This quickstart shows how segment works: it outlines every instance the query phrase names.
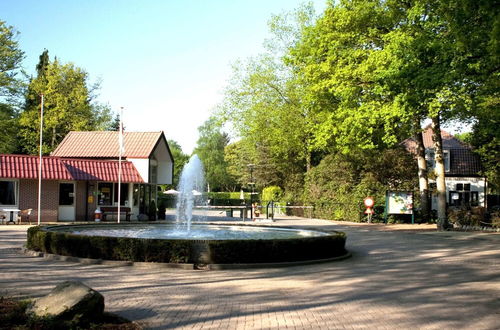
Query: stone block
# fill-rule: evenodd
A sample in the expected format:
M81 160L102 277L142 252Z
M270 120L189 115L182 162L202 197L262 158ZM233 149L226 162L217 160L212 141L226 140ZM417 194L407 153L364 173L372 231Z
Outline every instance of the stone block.
M76 315L80 315L85 319L95 319L101 316L104 310L104 297L98 292L78 281L67 281L57 285L48 295L38 299L28 308L27 312L39 316L51 316L57 319L72 320Z

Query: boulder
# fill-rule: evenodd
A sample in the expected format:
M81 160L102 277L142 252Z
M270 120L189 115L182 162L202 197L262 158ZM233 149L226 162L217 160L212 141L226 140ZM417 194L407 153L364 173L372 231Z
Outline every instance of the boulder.
M27 312L39 316L51 316L57 319L71 320L77 315L86 319L94 319L100 317L104 310L104 297L98 292L78 281L67 281L57 285L48 295L38 299L28 308Z

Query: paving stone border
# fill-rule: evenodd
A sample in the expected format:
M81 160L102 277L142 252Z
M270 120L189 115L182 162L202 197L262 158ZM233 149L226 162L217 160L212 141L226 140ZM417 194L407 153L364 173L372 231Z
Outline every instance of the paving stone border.
M351 252L347 251L344 255L332 258L290 262L268 263L255 263L233 264L216 264L198 265L190 263L169 263L147 262L142 262L122 261L98 259L84 258L69 256L64 256L31 250L24 247L20 249L23 254L34 257L39 257L51 260L73 262L92 265L107 265L119 267L126 266L131 266L149 269L158 269L165 268L172 269L195 270L219 270L242 269L278 268L317 264L330 262L341 261L352 257Z

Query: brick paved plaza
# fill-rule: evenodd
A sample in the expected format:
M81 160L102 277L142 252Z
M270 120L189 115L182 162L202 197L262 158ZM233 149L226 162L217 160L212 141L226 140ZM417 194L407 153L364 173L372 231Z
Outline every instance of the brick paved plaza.
M79 280L102 293L106 300L106 309L135 321L146 328L201 328L254 329L289 328L302 329L349 329L353 328L376 329L500 329L500 234L393 230L391 226L353 224L303 219L280 219L274 225L302 226L343 230L348 234L347 248L354 254L350 259L331 263L268 269L210 271L172 269L157 267L94 265L51 260L23 255L20 249L25 240L26 226L0 226L0 296L34 297L44 295L63 280ZM405 229L420 227L415 225Z

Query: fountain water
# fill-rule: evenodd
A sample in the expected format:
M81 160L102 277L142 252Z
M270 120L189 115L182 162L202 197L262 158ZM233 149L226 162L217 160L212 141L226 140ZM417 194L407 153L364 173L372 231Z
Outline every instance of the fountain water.
M191 229L191 223L193 216L193 211L196 201L201 201L202 195L205 185L203 164L197 155L193 155L183 169L180 178L178 189L179 193L177 197L176 212L176 218L177 228L186 230L189 232Z

